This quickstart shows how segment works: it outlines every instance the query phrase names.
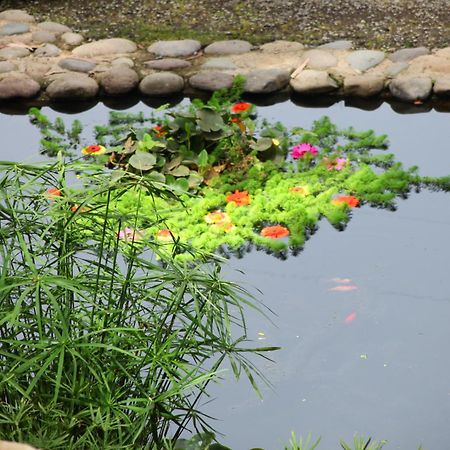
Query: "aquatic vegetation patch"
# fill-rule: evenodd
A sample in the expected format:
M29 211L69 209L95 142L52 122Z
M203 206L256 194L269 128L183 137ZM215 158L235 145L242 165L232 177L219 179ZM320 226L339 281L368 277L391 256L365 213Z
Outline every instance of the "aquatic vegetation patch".
M450 177L436 178L419 176L417 167L404 168L388 150L387 135L377 135L371 130L359 132L351 128L341 130L326 117L316 121L309 130L298 126L289 131L280 123L273 124L258 120L255 105L238 101L239 90L228 93L219 93L206 103L196 99L187 107L166 111L160 110L150 117L113 112L109 125L97 130L97 142L75 150L93 163L104 164L111 172L111 177L117 189L126 191L113 204L124 226L138 230L142 240L160 240L164 237L166 250L180 259L192 257L190 251L180 252L178 244L208 252L241 253L254 245L285 258L289 251L298 252L325 217L338 230L343 230L357 208L367 205L395 210L395 197L406 197L412 188L418 190L425 186L437 189L449 189ZM157 186L165 186L174 197L154 198L147 195L140 185L131 181L142 177Z

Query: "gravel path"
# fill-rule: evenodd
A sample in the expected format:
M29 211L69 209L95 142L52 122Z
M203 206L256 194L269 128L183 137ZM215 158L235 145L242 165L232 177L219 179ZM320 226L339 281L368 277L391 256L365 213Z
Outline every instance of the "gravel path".
M157 39L194 37L206 43L216 39L237 37L259 43L277 39L296 40L306 44L319 44L338 39L352 39L358 47L392 49L415 46L446 47L450 41L450 0L202 0L0 0L0 9L17 8L25 9L39 20L50 20L62 22L92 38L111 37L126 37L145 44Z

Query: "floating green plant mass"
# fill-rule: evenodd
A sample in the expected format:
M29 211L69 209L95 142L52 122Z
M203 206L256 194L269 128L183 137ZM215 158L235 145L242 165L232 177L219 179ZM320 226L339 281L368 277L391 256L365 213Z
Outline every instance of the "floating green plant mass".
M404 196L411 190L426 186L446 190L450 190L450 178L419 177L417 166L406 169L391 154L385 152L388 147L387 135L377 135L372 131L357 132L352 128L340 130L326 116L315 122L310 130L299 127L288 130L282 125L258 121L253 104L227 101L218 95L206 103L196 100L189 107L149 117L112 113L109 126L97 127L97 143L82 149L82 154L106 165L111 171L114 188L121 192L113 204L122 230L121 238L126 246L128 240L157 240L169 252L176 254L177 259L192 259L189 247L206 252L241 253L253 245L286 257L290 248L294 253L300 250L323 217L338 229L344 229L354 210L365 204L395 210L395 197ZM163 198L152 196L148 187L137 180L164 186L173 194ZM39 122L44 128L46 122L41 116Z

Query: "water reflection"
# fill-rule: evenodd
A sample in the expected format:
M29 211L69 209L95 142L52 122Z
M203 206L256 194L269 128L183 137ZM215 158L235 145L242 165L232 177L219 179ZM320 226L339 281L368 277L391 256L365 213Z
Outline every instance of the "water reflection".
M448 274L450 203L448 194L425 191L398 202L398 210L393 212L365 207L356 210L345 232L340 233L323 220L314 238L308 241L302 254L286 261L276 259L261 252L245 252L242 259L232 259L225 269L229 277L246 285L274 311L273 324L258 315L249 314L249 336L257 343L283 346L282 350L272 355L276 364L258 362L273 385L273 389L263 388L264 400L259 400L246 382L235 383L229 375L214 389L215 401L205 405L205 412L220 419L216 427L227 435L222 441L236 450L260 446L269 450L280 448L289 439L290 433L322 435L323 440L319 448L337 448L339 437L350 441L354 432L389 440L388 449L416 449L422 443L429 449L446 449L450 438L449 418L450 414L450 356L446 346L450 340L450 300ZM427 114L401 115L394 112L400 105L383 103L370 112L371 104L361 101L337 99L330 107L327 103L313 109L286 103L259 108L260 116L292 126L309 127L315 119L327 114L340 127L354 126L358 130L372 129L390 136L390 150L407 166L418 165L423 175L442 176L450 174L449 115L438 113L450 105L437 105ZM27 117L14 116L10 113L0 116L0 128L3 140L0 150L1 159L31 160L42 159L37 153L38 131L29 124ZM61 115L67 123L78 117L88 128L108 120L108 108L99 102L82 114L61 114L47 107L42 110L52 118ZM401 105L402 113L421 112L430 105ZM150 111L144 103L131 101L129 112ZM355 289L333 289L338 286L354 286Z

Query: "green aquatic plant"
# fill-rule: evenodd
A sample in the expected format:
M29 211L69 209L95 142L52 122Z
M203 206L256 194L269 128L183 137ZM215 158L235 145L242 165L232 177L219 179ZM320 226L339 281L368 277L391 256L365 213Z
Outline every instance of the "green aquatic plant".
M304 441L302 437L298 440L294 432L292 432L291 438L288 444L284 446L284 450L315 450L318 446L322 438L320 436L314 443L310 432Z
M142 177L115 180L99 166L82 160L68 164L61 159L52 164L34 165L1 162L0 170L0 426L2 438L30 443L40 448L97 449L161 449L169 436L174 444L186 429L210 430L207 418L198 407L210 384L221 376L223 364L227 361L236 377L245 374L256 389L258 376L264 377L247 358L248 354L264 356L275 347L255 348L247 343L244 308L261 308L242 288L222 278L220 260L196 253L195 262L187 265L175 260L154 241L142 241L138 233L122 229L125 225L115 208L124 190L133 189L147 199L175 198L171 191ZM146 222L150 227L162 219L155 212ZM129 223L136 229L137 221L128 216ZM135 213L139 213L138 203L134 203Z
M381 450L387 442L383 440L378 442L379 441L372 441L372 438L370 437L367 439L362 437L358 437L355 433L353 443L353 448L343 440L340 441L340 444L343 450Z

